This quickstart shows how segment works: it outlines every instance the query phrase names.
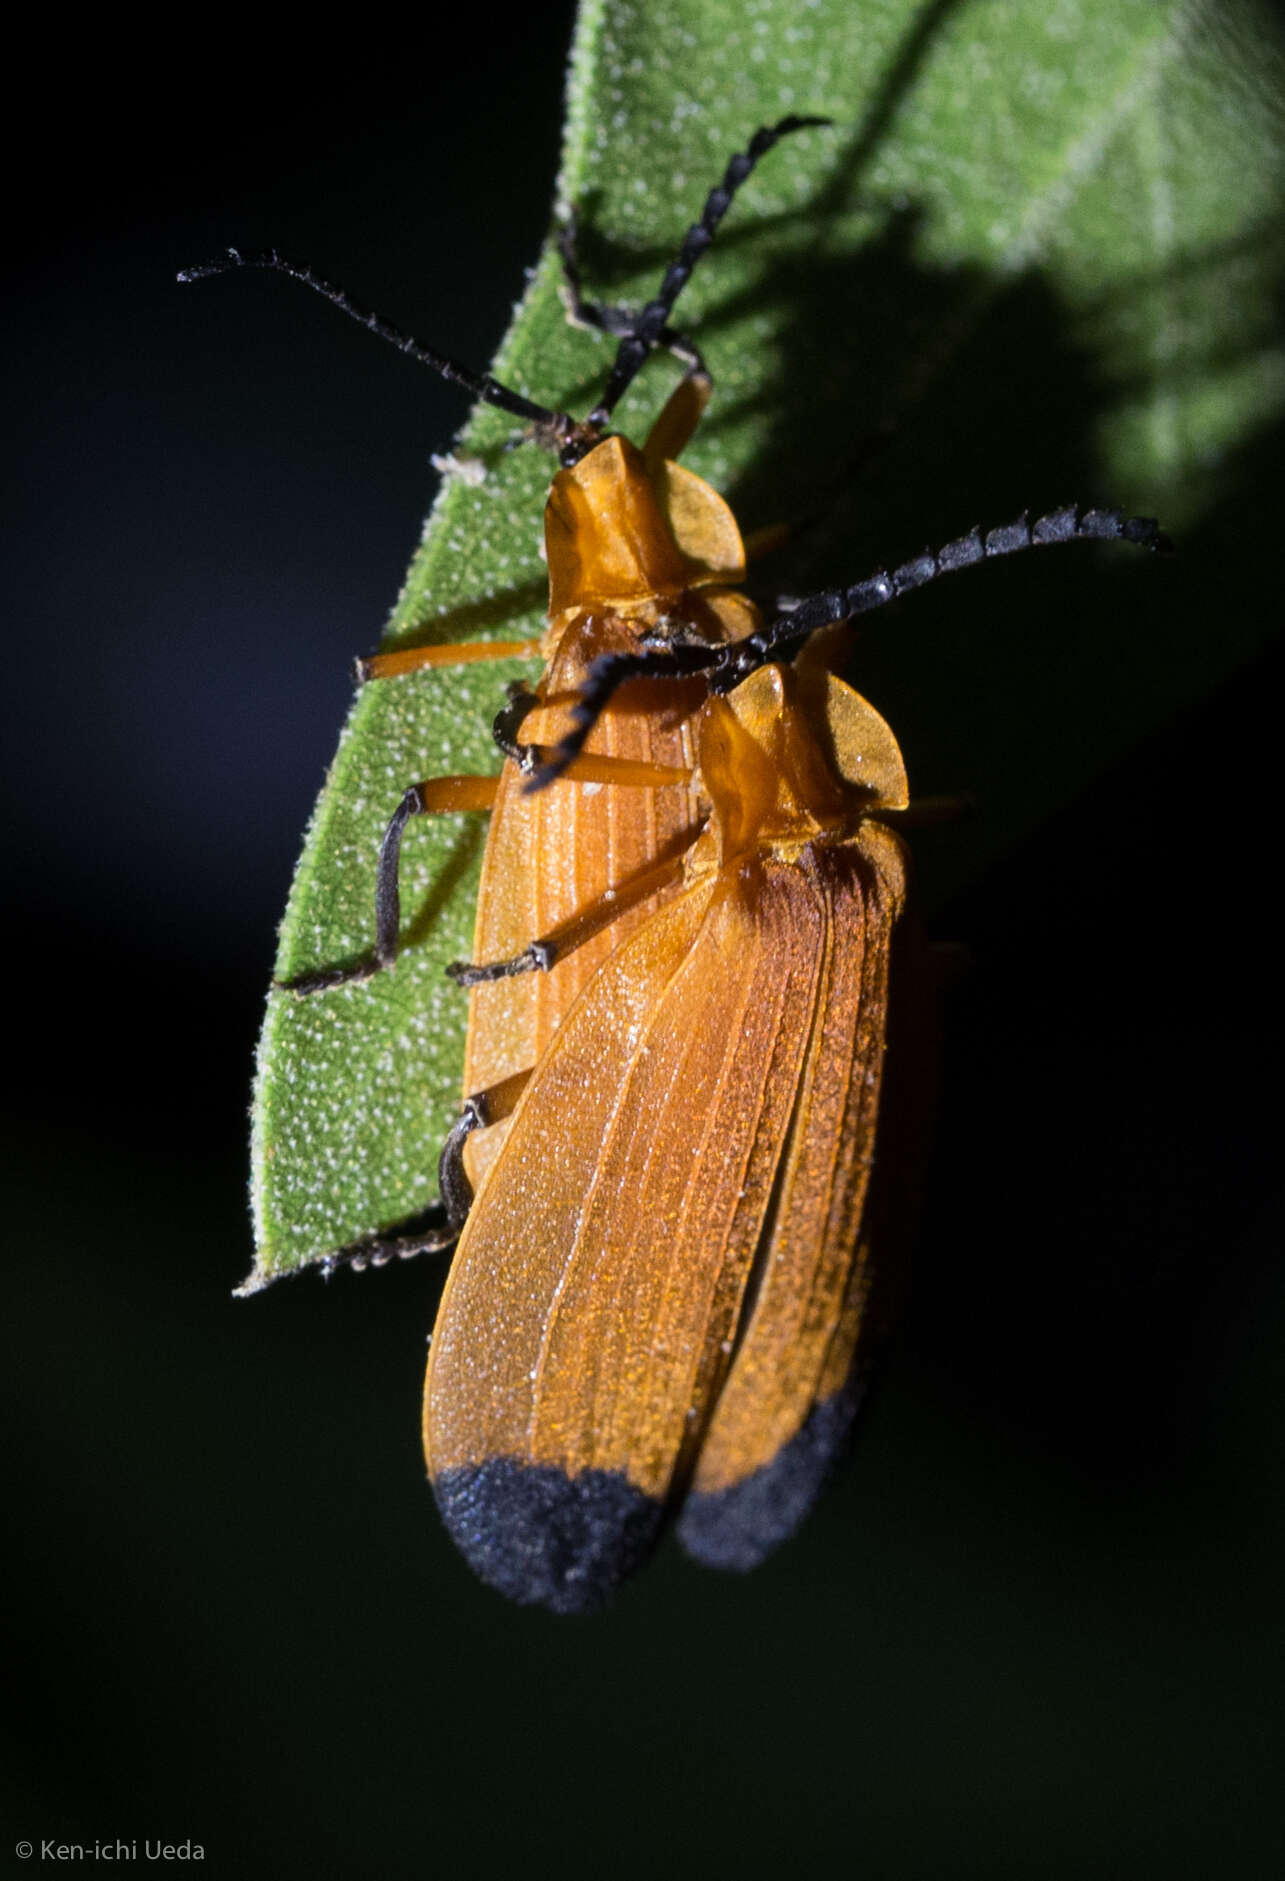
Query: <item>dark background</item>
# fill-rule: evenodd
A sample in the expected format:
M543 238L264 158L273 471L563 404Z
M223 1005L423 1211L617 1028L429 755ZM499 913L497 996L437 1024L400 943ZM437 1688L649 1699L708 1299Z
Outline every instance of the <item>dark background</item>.
M229 1295L249 1265L243 1144L251 1051L298 839L349 699L348 657L374 642L418 532L438 450L463 416L458 398L266 278L179 291L173 273L230 241L296 251L450 353L486 363L547 224L570 7L446 29L412 74L397 43L338 46L318 61L250 35L215 44L164 87L121 76L130 48L82 43L41 147L15 150L4 361L12 412L5 537L12 600L5 756L10 1032L5 1128L16 1483L9 1492L13 1838L198 1840L216 1872L407 1873L860 1866L873 1875L1259 1872L1279 1852L1284 1303L1276 1129L1279 654L1264 659L1165 731L931 921L973 960L949 1001L940 1137L907 1324L849 1471L794 1545L747 1581L699 1573L669 1547L605 1619L577 1624L514 1610L473 1582L441 1533L421 1477L417 1395L438 1278L414 1267L362 1282L302 1280L243 1305ZM1234 502L1183 553L1213 603L1249 606L1280 498L1279 440L1264 441Z

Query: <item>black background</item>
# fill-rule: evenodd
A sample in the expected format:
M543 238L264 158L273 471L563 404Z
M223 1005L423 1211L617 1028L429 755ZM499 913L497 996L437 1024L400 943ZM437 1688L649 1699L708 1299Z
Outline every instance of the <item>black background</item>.
M413 1268L361 1283L301 1281L245 1305L244 1117L251 1051L298 839L349 697L348 657L373 642L416 537L437 450L462 417L459 399L265 278L179 292L173 273L230 241L296 251L450 353L488 360L548 216L569 8L447 29L411 68L389 29L316 56L248 34L209 45L160 84L116 40L81 45L39 144L15 149L4 361L12 405L5 555L13 570L5 737L10 1034L5 1130L16 1480L10 1495L14 1838L195 1840L216 1872L393 1873L854 1865L876 1875L1258 1871L1279 1842L1282 1420L1276 893L1280 656L1269 656L1132 758L932 923L973 959L949 1003L941 1127L909 1320L851 1469L793 1547L748 1581L701 1574L668 1548L606 1619L577 1624L512 1610L472 1581L438 1529L418 1459L418 1383L437 1279ZM1270 439L1254 466L1258 506L1200 545L1213 571L1276 512L1280 452Z

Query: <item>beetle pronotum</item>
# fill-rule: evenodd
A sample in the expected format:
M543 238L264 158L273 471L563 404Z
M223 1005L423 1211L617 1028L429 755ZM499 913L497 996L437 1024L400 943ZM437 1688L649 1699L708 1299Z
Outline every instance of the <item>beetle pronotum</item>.
M1154 521L1071 507L958 541L763 620L741 593L745 547L724 499L675 461L709 397L710 379L694 347L667 325L676 299L745 175L780 136L823 120L793 117L759 131L710 196L655 298L635 317L576 299L578 313L620 337L604 396L582 422L543 407L420 346L278 254L231 257L187 276L255 264L292 274L479 397L528 421L562 456L545 511L551 597L543 679L497 718L501 778L435 778L406 791L382 843L373 961L295 983L310 994L394 964L399 927L398 862L404 824L415 814L491 809L472 964L453 971L472 990L463 1115L441 1158L446 1228L369 1245L372 1258L460 1241L440 1308L425 1388L424 1433L430 1476L447 1523L477 1571L511 1597L569 1611L594 1606L636 1563L671 1510L688 1550L709 1563L748 1567L791 1532L811 1504L847 1429L874 1331L879 1270L867 1209L886 1038L892 939L904 897L903 847L884 819L907 808L906 778L894 737L872 707L826 670L814 634L981 560L1040 545L1104 538L1164 546ZM688 367L641 450L605 430L613 407L656 345L676 351ZM494 644L399 651L363 662L367 679L517 651Z

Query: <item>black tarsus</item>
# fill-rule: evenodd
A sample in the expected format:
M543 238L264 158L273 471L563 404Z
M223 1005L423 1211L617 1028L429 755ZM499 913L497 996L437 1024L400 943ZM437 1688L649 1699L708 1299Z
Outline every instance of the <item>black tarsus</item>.
M463 1164L463 1149L470 1135L491 1122L486 1092L468 1098L444 1142L437 1167L441 1199L425 1211L416 1230L393 1235L367 1237L335 1252L321 1263L323 1277L328 1278L342 1266L358 1273L426 1253L433 1254L449 1251L459 1239L473 1199L473 1189Z
M463 1151L468 1138L477 1130L487 1127L491 1121L486 1092L466 1098L459 1116L445 1139L438 1163L439 1189L447 1218L457 1238L462 1229L473 1200L473 1190L463 1164Z
M689 227L676 259L668 268L656 296L639 311L629 331L623 334L603 397L589 415L585 425L593 430L602 428L654 347L663 341L675 301L711 242L736 193L763 155L785 136L802 129L829 125L833 121L827 117L790 115L771 126L760 127L745 150L731 157L721 181L709 194L699 219Z
M677 648L665 653L606 654L592 664L573 713L573 726L549 760L525 786L528 793L555 781L582 750L588 735L619 686L636 677L661 679L704 671L714 692L725 693L788 647L824 627L836 625L876 609L947 574L995 558L1032 548L1077 541L1122 540L1154 552L1172 553L1173 544L1153 518L1126 517L1117 509L1087 509L1068 504L1031 522L1026 512L1012 523L983 533L977 526L935 553L927 550L891 571L881 570L850 587L827 590L802 599L748 638L722 646Z
M391 967L396 961L401 917L399 874L401 845L405 827L410 817L425 811L421 784L416 784L407 789L387 825L379 850L376 880L376 935L373 953L353 966L319 970L277 983L278 987L304 997L345 984L360 983Z
M454 962L447 965L444 972L458 985L465 988L518 976L527 972L549 972L560 957L556 948L549 940L538 939L531 942L517 954L499 961L477 965L467 962Z
M539 695L521 680L510 682L506 690L506 703L493 719L492 740L505 758L513 762L521 774L529 776L535 774L539 761L539 747L521 742L518 735L525 718L540 703Z
M389 822L379 849L376 880L376 927L375 956L381 969L391 967L396 958L400 926L400 853L405 826L411 816L424 812L424 799L420 784L408 787Z
M421 343L388 320L354 302L343 290L315 274L307 265L290 261L274 249L244 252L229 247L225 256L178 272L178 281L185 284L243 268L261 268L285 274L327 299L342 312L408 356L469 391L476 398L540 428L556 441L571 437L578 427L570 415L546 408L507 388L488 374L480 374Z
M358 1273L424 1254L435 1254L449 1251L458 1239L462 1223L453 1221L449 1210L439 1202L426 1210L420 1220L422 1225L416 1230L394 1235L372 1236L350 1244L327 1256L320 1264L323 1277L328 1279L342 1267Z

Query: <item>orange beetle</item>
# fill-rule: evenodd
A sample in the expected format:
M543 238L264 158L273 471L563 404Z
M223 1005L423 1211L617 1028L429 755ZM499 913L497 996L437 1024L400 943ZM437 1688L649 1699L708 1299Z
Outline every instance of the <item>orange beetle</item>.
M562 454L545 509L550 621L542 641L405 649L362 662L365 678L538 651L545 674L496 720L507 761L499 778L444 777L410 787L389 824L381 850L373 959L292 983L307 994L392 966L399 934L398 862L404 825L412 815L490 809L472 964L451 971L471 992L462 1115L441 1156L446 1226L349 1249L355 1264L459 1241L434 1332L425 1389L423 1436L431 1481L448 1526L480 1575L512 1598L570 1612L595 1607L646 1552L670 1512L688 1552L710 1564L748 1568L792 1532L808 1510L844 1439L895 1288L875 1168L895 931L906 893L904 849L886 820L908 808L905 772L893 735L874 709L825 668L824 631L948 573L1034 546L1102 538L1165 546L1154 521L1068 508L960 540L848 587L818 593L766 623L741 592L746 548L724 499L676 461L711 393L699 354L666 324L678 294L749 168L781 135L824 120L792 117L759 132L729 166L653 300L636 316L575 301L581 316L621 336L603 400L579 423L441 358L273 253L215 265L266 265L294 275L481 398L525 419ZM641 449L604 431L612 408L655 345L674 349L689 367Z
M548 772L569 771L619 684L699 660L712 688L694 723L691 786L707 815L684 855L653 875L671 893L588 979L524 1084L504 1142L473 1198L439 1310L425 1385L424 1440L431 1481L448 1526L480 1576L514 1599L570 1612L595 1608L646 1553L670 1513L687 1552L709 1565L748 1569L792 1533L813 1502L845 1440L900 1282L891 1248L904 1138L888 1152L887 1104L881 1106L896 928L906 895L904 847L886 820L911 808L900 750L877 711L825 668L821 630L956 570L1029 547L1103 538L1166 547L1154 521L1070 508L959 541L852 586L812 597L754 634L722 646L604 659ZM791 667L770 660L774 649L812 634Z

